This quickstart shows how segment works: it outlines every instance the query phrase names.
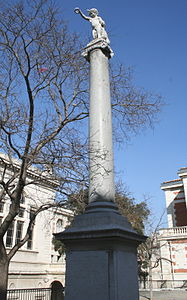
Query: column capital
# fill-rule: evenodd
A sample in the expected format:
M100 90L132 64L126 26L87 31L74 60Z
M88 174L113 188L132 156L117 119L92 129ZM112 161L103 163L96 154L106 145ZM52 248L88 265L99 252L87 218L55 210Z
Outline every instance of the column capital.
M82 54L86 59L88 62L90 59L90 52L97 49L101 49L102 51L109 59L113 57L114 53L109 45L106 41L106 40L102 38L99 38L92 40L84 49L82 53Z

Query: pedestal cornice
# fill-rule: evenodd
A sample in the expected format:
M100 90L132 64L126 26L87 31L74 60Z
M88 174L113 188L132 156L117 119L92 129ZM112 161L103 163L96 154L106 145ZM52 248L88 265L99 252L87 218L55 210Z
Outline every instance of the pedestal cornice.
M66 244L77 241L79 244L81 240L87 244L89 240L99 240L106 243L106 240L116 241L124 243L125 241L129 243L134 243L137 245L145 241L146 237L138 234L132 227L126 218L120 214L115 203L107 201L95 201L88 205L84 214L76 216L70 227L69 227L63 232L54 235L56 238L63 241Z
M86 59L88 62L90 59L90 52L94 50L101 49L104 54L110 59L112 56L113 58L114 53L109 45L106 41L105 39L99 38L100 39L95 39L90 42L84 49L82 53L82 54Z

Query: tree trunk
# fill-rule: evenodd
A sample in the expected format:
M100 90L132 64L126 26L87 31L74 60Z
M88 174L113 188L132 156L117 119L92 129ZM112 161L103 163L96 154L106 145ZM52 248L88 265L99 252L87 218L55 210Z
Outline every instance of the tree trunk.
M8 279L8 275L9 261L6 259L2 260L1 258L0 263L0 299L2 300L6 300L7 298L7 289Z

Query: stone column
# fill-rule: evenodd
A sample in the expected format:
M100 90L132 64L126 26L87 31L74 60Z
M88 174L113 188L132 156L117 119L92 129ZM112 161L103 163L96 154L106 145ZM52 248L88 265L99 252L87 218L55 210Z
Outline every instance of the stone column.
M110 87L108 61L111 56L112 52L105 40L101 39L95 39L85 48L83 54L90 63L90 116L89 121L90 163L90 174L89 197L89 202L100 200L109 201L114 201L114 173L113 160L112 137L112 123L111 112Z
M113 159L112 146L112 135L111 112L109 80L108 69L108 60L111 56L112 52L106 41L99 39L94 39L85 49L83 54L90 63L90 196L89 203L84 214L75 217L70 227L63 232L56 235L56 238L62 240L66 247L66 271L65 294L65 300L139 300L138 288L137 263L137 247L145 238L134 231L125 217L121 216L114 201Z

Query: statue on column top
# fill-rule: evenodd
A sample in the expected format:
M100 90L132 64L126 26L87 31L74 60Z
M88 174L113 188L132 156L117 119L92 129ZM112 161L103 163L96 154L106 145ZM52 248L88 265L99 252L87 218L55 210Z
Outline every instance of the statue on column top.
M93 37L94 39L101 38L105 39L108 44L110 43L107 33L105 29L105 23L101 17L97 15L99 15L99 14L98 10L96 8L88 9L89 16L84 15L80 9L79 8L75 8L75 13L80 14L83 18L91 23L92 27L92 31Z

